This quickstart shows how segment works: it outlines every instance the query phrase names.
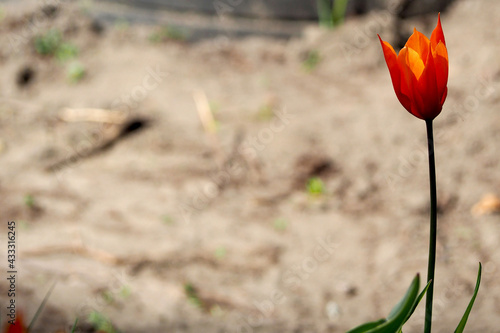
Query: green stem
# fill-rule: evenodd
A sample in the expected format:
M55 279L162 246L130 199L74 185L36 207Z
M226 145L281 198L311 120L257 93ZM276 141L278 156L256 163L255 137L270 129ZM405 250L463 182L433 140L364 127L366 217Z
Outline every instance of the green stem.
M432 120L426 120L428 146L429 166L430 192L430 226L429 247L428 270L427 282L432 281L427 291L426 296L425 326L424 331L426 333L431 333L433 296L435 267L436 257L437 223L437 199L436 180L435 161L434 148L433 131Z

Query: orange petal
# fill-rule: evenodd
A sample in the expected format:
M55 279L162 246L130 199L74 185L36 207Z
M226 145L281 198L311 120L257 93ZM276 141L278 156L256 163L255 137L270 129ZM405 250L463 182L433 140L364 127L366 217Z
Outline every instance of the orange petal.
M401 80L405 83L401 85L401 93L409 98L410 103L409 107L403 104L408 111L419 118L424 119L422 115L422 110L424 106L423 101L419 93L418 88L418 83L417 79L415 75L410 67L410 62L409 49L405 46L400 52L398 56L398 62L401 68L402 75L401 76Z
M446 89L448 78L449 65L448 58L447 50L445 45L441 42L439 42L436 47L432 54L435 66L436 73L436 77L438 93L441 97L443 95Z
M441 96L439 95L437 82L436 75L436 70L433 57L429 55L429 59L421 76L418 80L418 93L422 98L425 108L421 110L421 115L427 120L434 119L440 112L442 108L441 100ZM428 53L431 53L430 49Z
M409 68L415 76L417 80L419 79L423 72L425 68L424 62L420 54L417 53L414 49L408 48L407 49L407 64Z
M409 48L414 50L421 58L424 63L425 64L427 60L426 58L429 51L429 48L430 42L428 38L420 32L415 29L413 33L409 38L405 46Z
M408 110L410 110L411 104L409 99L409 95L402 94L402 90L406 88L402 87L407 84L402 80L403 77L396 53L393 48L389 43L382 40L380 36L378 36L381 43L386 63L388 67L393 85L396 94L401 104Z
M438 15L438 20L437 25L433 31L430 39L431 47L434 48L438 45L439 42L442 42L446 47L445 39L441 24L440 17L440 12Z

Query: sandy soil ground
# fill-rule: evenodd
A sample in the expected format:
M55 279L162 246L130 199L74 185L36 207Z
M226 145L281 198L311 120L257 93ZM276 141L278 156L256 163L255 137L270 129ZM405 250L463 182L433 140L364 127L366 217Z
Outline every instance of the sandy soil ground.
M396 100L376 34L390 41L393 35L390 14L384 11L353 19L332 32L310 26L299 39L281 40L257 37L234 40L223 37L191 43L169 33L158 37L159 27L130 25L120 22L102 27L87 16L91 3L62 4L56 12L42 12L40 6L2 5L0 63L0 220L17 222L17 305L30 319L55 280L56 284L33 332L67 331L78 316L82 331L93 331L91 323L108 319L119 332L342 332L360 323L385 316L403 294L416 272L426 275L428 236L428 180L424 123L407 113ZM473 214L470 210L489 192L500 196L500 125L499 100L500 60L500 7L496 0L459 0L442 18L450 56L449 98L435 123L439 208L438 262L436 279L435 332L453 332L472 294L479 260L484 264L483 282L466 332L500 333L499 215ZM36 53L33 40L53 28L60 30L63 40L78 48L77 58L65 61ZM429 35L435 24L434 16L408 23ZM422 305L404 330L409 333L422 331ZM319 177L324 185L321 195L308 194L306 185L311 177ZM76 60L85 68L85 76L71 83L67 73ZM8 280L1 278L2 319L5 323ZM118 110L103 123L98 112L87 108ZM2 226L2 268L6 262L5 245L7 226Z

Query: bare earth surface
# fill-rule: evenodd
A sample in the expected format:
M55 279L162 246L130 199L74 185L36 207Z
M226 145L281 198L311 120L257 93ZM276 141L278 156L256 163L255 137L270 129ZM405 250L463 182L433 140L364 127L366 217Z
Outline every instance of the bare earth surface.
M91 313L107 317L119 332L343 332L363 322L384 317L403 294L417 272L426 277L428 237L428 175L424 123L407 113L396 100L376 34L391 41L393 24L387 12L375 12L363 18L352 18L336 31L323 31L312 25L299 39L279 40L255 36L237 40L221 38L189 43L177 40L151 42L148 37L159 28L111 23L101 33L88 16L83 2L62 5L54 16L38 16L38 25L27 29L29 15L43 15L38 5L4 4L0 40L0 220L17 222L17 306L30 320L52 284L57 283L33 332L68 331L77 316L84 331ZM450 59L449 95L443 111L435 123L439 206L438 257L436 279L434 333L454 331L472 294L479 260L484 266L481 289L467 327L466 332L500 333L500 220L498 214L472 214L472 208L489 192L500 196L500 29L498 0L459 0L442 18ZM79 47L78 61L86 67L86 77L74 84L66 78L69 63L35 53L32 40L52 27L61 30L64 40ZM85 108L122 110L132 121L130 135L117 136L122 125L78 120L74 113L64 117L66 108L78 111ZM406 327L405 333L423 332L423 304ZM306 182L315 175L324 182L324 194L315 196L306 192ZM434 27L436 16L410 23L428 36ZM0 279L1 321L5 322L8 280ZM316 49L321 61L311 70L304 69L304 56ZM215 116L216 130L204 129L199 114ZM6 224L2 226L2 267L6 267ZM21 83L20 72L29 67L35 74L27 84ZM83 110L95 120L96 111Z

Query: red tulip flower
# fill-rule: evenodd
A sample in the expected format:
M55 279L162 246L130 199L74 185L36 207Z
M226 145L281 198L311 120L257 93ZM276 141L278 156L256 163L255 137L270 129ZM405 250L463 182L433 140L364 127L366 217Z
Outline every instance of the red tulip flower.
M5 325L4 330L5 333L27 333L28 331L26 327L24 325L23 316L21 312L20 311L16 317L14 324L10 324L8 321Z
M413 115L424 120L433 120L440 113L447 94L448 68L448 56L439 15L437 25L432 34L430 40L420 32L415 30L397 56L392 46L379 37L395 91L400 103Z

